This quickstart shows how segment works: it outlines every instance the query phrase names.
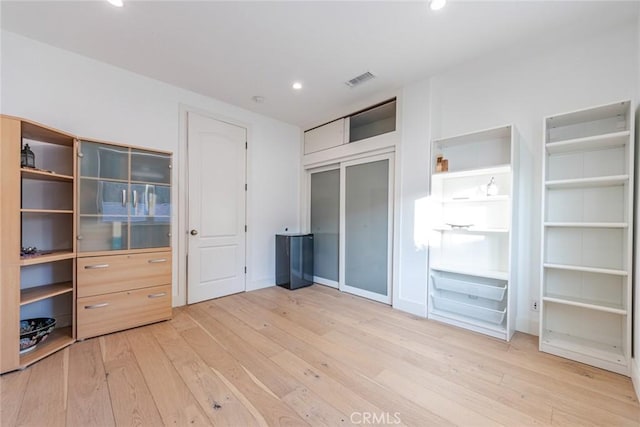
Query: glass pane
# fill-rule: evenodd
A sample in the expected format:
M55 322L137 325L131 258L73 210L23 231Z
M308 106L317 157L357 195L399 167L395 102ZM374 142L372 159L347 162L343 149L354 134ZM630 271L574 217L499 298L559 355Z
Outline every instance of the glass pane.
M311 174L311 231L314 235L314 272L315 276L338 282L339 278L339 257L340 181L340 169Z
M132 149L131 156L131 181L169 184L171 175L171 156L166 154L153 153L145 151Z
M80 149L82 156L79 160L80 166L80 175L83 177L91 177L122 180L129 180L129 149L127 148L103 144L82 141Z
M119 217L117 216L104 217L88 216L81 216L79 223L79 234L82 238L78 242L78 248L80 252L101 251L127 249L128 235L128 225L126 216Z
M79 184L79 206L81 215L86 214L97 215L101 214L106 215L128 216L128 212L127 199L128 187L127 183L97 180L82 178Z
M345 238L345 285L387 296L388 264L388 222L389 168L388 159L369 163L351 166L346 168Z
M162 247L166 247L170 246L170 225L171 203L171 188L168 186L145 184L133 184L131 187L131 249Z

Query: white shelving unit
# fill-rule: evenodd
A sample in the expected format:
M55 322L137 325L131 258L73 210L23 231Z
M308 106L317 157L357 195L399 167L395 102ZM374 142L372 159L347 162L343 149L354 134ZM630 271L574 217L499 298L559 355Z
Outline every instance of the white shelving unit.
M545 118L544 124L542 242L540 350L626 375L630 374L631 344L631 323L634 149L633 138L633 110L629 101L625 101Z
M512 126L505 126L469 134L432 141L430 227L432 231L429 255L429 318L469 329L506 340L510 340L515 328L515 286L516 258L512 249L516 244L516 221L514 216L517 184L513 171L517 171L515 133ZM436 172L436 159L439 155L448 160L449 171Z

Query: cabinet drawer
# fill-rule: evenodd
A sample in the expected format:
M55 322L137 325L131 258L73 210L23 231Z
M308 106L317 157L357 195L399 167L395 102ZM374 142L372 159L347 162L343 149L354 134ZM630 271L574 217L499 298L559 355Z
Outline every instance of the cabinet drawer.
M171 252L162 252L80 258L77 261L77 287L78 297L84 297L160 285L171 284L171 271L172 263Z
M171 302L171 284L147 288L77 299L77 335L79 339L83 339L134 327L171 318L172 313Z

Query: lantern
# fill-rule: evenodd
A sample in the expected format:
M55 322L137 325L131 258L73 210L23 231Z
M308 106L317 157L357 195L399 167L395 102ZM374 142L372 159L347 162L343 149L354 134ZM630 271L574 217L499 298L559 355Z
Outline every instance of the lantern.
M21 166L24 167L35 168L35 156L33 152L30 148L28 144L25 144L25 145L21 152Z

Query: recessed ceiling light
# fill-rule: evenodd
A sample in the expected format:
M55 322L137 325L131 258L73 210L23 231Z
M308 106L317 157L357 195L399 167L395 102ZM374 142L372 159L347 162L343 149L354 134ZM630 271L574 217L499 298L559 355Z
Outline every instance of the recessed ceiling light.
M446 4L446 0L430 0L430 6L431 10L439 10L443 8Z
M123 7L123 0L107 0L110 4L116 7Z
M292 84L292 88L295 90L301 90L302 88L302 83L297 81Z

